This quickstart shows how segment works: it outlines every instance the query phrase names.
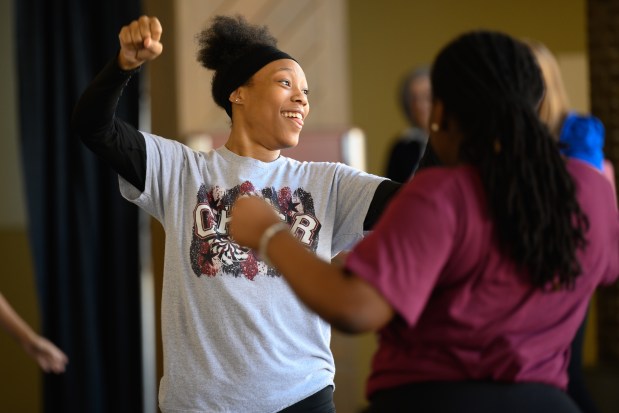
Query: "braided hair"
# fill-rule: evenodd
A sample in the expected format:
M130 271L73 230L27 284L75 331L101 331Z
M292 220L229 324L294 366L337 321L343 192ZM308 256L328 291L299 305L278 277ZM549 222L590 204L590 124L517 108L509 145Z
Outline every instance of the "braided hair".
M581 268L576 255L577 249L586 247L585 233L588 228L588 221L576 199L575 186L557 146L548 129L540 120L537 113L537 107L544 93L544 85L540 68L530 50L525 44L499 32L475 31L460 36L441 51L433 64L431 79L434 97L443 102L445 114L456 120L463 135L459 156L462 161L478 168L486 192L489 212L495 224L499 245L515 262L520 268L527 270L533 285L542 288L572 288Z

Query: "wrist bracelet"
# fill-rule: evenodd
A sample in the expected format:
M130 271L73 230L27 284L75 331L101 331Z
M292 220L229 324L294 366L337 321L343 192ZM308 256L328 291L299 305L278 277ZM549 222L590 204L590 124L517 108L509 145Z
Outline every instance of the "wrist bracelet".
M288 230L288 225L282 222L276 222L267 228L263 233L260 239L259 246L259 255L262 261L267 265L273 267L268 257L267 250L268 245L273 236L277 233L284 230Z

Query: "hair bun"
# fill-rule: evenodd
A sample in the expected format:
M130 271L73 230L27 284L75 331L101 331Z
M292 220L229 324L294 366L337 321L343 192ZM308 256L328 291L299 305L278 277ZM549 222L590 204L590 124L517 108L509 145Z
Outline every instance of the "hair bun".
M211 25L196 36L200 46L200 48L197 54L197 59L205 68L217 71L236 60L250 49L260 45L273 46L277 46L277 41L270 33L267 26L250 25L242 15L228 16L218 15L213 17Z

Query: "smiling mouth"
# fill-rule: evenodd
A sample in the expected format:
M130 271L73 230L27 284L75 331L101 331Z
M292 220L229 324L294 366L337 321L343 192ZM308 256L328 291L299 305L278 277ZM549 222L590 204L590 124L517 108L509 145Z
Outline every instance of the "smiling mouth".
M302 120L303 120L303 117L301 113L297 112L282 112L282 116L286 117L287 118L296 118Z
M296 123L299 127L302 127L304 123L303 120L303 115L299 112L291 112L285 111L281 113L284 118L290 119Z

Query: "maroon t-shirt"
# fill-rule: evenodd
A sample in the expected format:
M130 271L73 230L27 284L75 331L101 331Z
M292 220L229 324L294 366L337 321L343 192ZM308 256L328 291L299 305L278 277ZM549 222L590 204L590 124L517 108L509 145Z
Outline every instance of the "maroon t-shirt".
M479 175L473 167L431 168L419 172L396 196L375 228L348 256L346 267L375 287L393 306L398 316L379 333L379 347L375 355L367 391L369 395L380 389L418 381L487 380L514 382L542 382L564 389L567 384L567 367L570 343L583 319L591 296L598 285L613 283L619 276L619 220L615 195L608 180L598 171L577 160L568 160L567 166L575 181L579 202L590 222L587 249L579 255L584 274L577 279L574 291L545 292L532 286L527 280L527 275L517 270L512 261L501 254L493 237L493 223L488 216L485 197Z

